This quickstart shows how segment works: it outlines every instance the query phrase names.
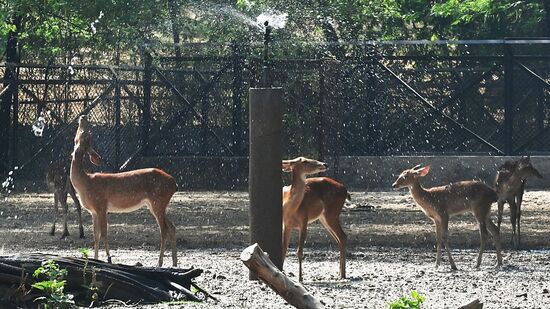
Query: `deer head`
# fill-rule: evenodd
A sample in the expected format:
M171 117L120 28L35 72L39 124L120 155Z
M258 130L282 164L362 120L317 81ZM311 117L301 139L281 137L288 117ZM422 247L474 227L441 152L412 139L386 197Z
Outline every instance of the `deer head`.
M430 165L423 167L422 168L420 164L410 169L407 169L403 171L392 185L393 188L396 189L412 186L415 181L418 177L424 177L429 173L430 169Z
M326 171L328 169L328 165L326 163L312 159L310 159L303 157L299 157L292 160L282 160L282 170L286 172L297 172L304 175L309 175L318 173Z
M75 145L74 147L73 156L82 156L87 153L91 162L96 165L99 166L103 165L103 161L100 155L92 148L91 143L91 132L89 127L89 123L86 116L82 115L79 119L79 125L75 137L74 141Z
M533 176L540 178L544 178L543 177L538 171L536 168L534 168L530 161L530 156L523 156L518 162L518 167L517 171L519 175L522 179Z

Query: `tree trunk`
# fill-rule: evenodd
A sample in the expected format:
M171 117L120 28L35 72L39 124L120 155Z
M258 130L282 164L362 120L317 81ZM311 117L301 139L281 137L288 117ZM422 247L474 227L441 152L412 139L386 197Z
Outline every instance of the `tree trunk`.
M4 75L5 82L2 89L0 89L0 168L0 174L5 174L10 169L9 162L10 131L11 117L11 108L13 100L13 96L16 95L16 86L15 82L9 81L15 79L15 67L12 71L7 66ZM9 31L6 48L6 63L11 64L15 64L19 63L19 59L17 51L18 47L18 37L21 27L22 15L13 15L10 22L16 27L16 31Z
M175 55L177 59L178 63L179 63L181 56L181 49L179 45L180 41L179 28L177 22L177 9L176 5L175 0L168 0L169 12L171 21L173 40L175 52Z
M298 308L324 308L324 306L316 299L299 283L294 282L278 269L271 261L266 253L256 244L254 244L246 248L241 254L240 259L249 269L257 274L259 278L263 281L290 304Z

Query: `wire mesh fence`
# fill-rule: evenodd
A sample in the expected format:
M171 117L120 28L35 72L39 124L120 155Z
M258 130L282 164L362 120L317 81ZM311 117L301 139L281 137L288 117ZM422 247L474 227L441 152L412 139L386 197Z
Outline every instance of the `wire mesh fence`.
M306 155L319 158L345 156L386 155L461 154L508 155L550 153L549 114L548 101L550 93L550 43L545 41L501 41L497 42L358 42L351 44L278 43L273 45L268 65L270 84L285 89L283 146L284 156ZM0 74L12 69L16 78L2 79L2 100L11 102L9 157L2 160L10 166L40 166L71 152L76 118L86 112L95 125L94 142L112 169L118 169L125 161L141 156L246 156L248 152L248 88L262 85L262 44L224 44L148 45L144 47L141 65L70 65L2 64ZM32 129L42 114L47 125L41 136ZM175 49L183 56L175 57Z

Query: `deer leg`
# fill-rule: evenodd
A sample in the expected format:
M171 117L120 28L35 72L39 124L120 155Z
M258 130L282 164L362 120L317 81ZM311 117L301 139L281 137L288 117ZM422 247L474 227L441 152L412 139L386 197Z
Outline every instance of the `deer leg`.
M291 228L287 226L283 226L283 239L282 254L282 258L283 264L286 257L287 252L290 240L292 230Z
M434 221L434 222L436 226L435 230L436 234L436 268L439 267L439 266L441 262L441 245L442 241L441 234L441 225L438 223Z
M520 191L520 193L518 193L516 202L517 206L517 215L516 219L517 229L517 244L518 248L520 247L521 243L521 242L520 221L522 212L521 209L522 199L523 195L523 191Z
M67 198L67 194L68 193L63 190L59 190L58 194L59 196L59 201L63 209L63 213L64 229L61 238L62 239L70 235L68 231L68 211Z
M98 214L97 215L97 222L99 225L99 230L98 235L99 237L97 241L98 244L100 240L103 240L107 257L107 259L108 263L112 263L111 257L109 251L109 247L107 233L108 229L107 228L107 215L106 211L105 211ZM94 225L94 233L95 231L95 223Z
M488 230L492 237L496 252L497 258L497 267L500 267L502 264L501 245L500 238L500 234L497 227L491 220L489 216L485 219L486 226Z
M512 226L512 242L514 249L518 249L517 237L516 230L517 210L517 204L516 204L514 199L510 199L509 201L511 212L510 218Z
M339 272L341 280L346 278L346 272L345 268L346 262L346 257L347 251L346 253L347 243L347 237L342 228L338 217L333 217L321 216L320 221L337 243L339 247L340 255L340 267Z
M177 267L177 257L176 236L176 229L173 223L167 218L165 218L165 222L166 224L168 237L170 241L170 245L172 250L172 257L173 267Z
M452 257L448 241L448 217L442 220L441 227L441 235L442 243L444 244L447 254L452 270L457 270L457 268Z
M55 227L58 216L58 196L57 189L54 193L54 215L52 227L50 231L50 235L53 236L55 233Z
M67 184L68 191L75 205L76 211L77 209L77 213L79 224L79 238L84 238L84 232L82 218L82 208L78 198L77 198L76 194L69 177Z
M100 229L99 225L98 215L94 213L92 213L93 228L94 242L94 259L98 259L98 255L99 243L101 237L100 233Z
M307 222L306 222L300 227L299 234L299 238L297 254L299 266L299 282L302 282L303 277L302 276L303 271L302 270L303 250L304 245L307 234Z
M168 228L166 221L165 212L165 208L158 207L158 204L152 204L149 208L151 213L155 218L159 227L160 231L160 252L159 256L158 267L162 267L166 241L167 240Z
M481 220L477 222L479 223L480 240L480 246L477 261L475 268L479 268L481 264L483 252L484 252L486 241L488 234L486 225L485 221Z
M502 223L503 210L505 201L501 201L500 198L497 203L498 205L497 222L497 226L499 231L500 231L501 221Z

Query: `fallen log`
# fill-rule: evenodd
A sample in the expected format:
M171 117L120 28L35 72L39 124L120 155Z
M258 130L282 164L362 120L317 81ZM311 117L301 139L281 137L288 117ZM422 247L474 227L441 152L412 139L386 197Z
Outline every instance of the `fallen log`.
M295 282L289 278L274 265L267 254L260 248L258 244L254 244L243 250L240 256L241 261L252 271L257 274L260 279L269 286L289 303L297 308L324 308L323 304L315 298L299 283Z
M206 299L209 295L197 286L192 280L204 272L200 269L188 268L190 269L142 267L119 264L110 264L96 259L64 257L50 254L33 253L29 254L8 256L0 256L0 295L4 295L0 300L0 307L30 304L39 296L43 296L42 292L31 287L34 283L46 280L45 276L33 277L34 271L41 266L43 261L52 260L62 269L67 269L66 281L64 289L65 294L72 294L77 305L84 306L95 305L115 300L126 304L153 303L180 300L200 302L204 301L192 292L192 288L201 292Z
M460 306L458 309L482 309L483 307L483 303L481 303L479 299L475 299L470 302L466 304Z

